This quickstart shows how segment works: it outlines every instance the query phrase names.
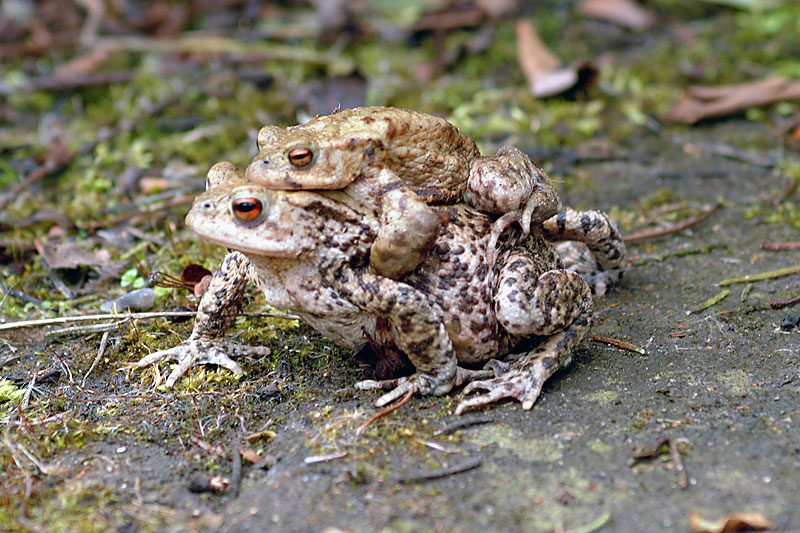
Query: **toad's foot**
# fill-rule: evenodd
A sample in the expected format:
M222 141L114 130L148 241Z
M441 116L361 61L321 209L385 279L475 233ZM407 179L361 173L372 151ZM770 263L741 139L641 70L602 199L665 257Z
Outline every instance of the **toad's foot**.
M150 354L133 365L139 369L168 359L173 359L179 362L170 374L165 383L166 388L172 388L180 377L193 366L200 364L213 364L226 368L238 376L244 375L241 367L228 356L264 356L270 354L270 349L265 347L256 347L244 345L223 339L191 338L175 347Z
M488 390L488 393L464 400L459 404L456 410L457 415L462 414L467 408L487 405L504 398L514 398L521 402L523 409L530 410L541 392L542 386L546 377L542 375L544 370L540 365L532 371L524 371L520 364L507 364L493 360L488 365L494 370L496 377L492 379L474 381L468 384L464 391L464 395L479 389Z
M358 390L391 389L388 393L381 396L376 402L376 407L382 407L405 395L410 389L423 394L430 393L437 395L446 394L454 386L459 386L475 380L488 378L496 374L490 369L474 370L457 367L455 381L450 387L434 387L432 381L421 386L420 381L425 381L425 375L418 373L410 376L393 379L379 380L364 380L354 384Z
M541 393L543 384L560 368L566 367L571 361L572 351L588 333L590 321L584 318L579 318L564 330L551 336L542 344L532 351L520 355L511 362L489 361L486 366L494 371L494 378L485 380L472 381L464 390L464 395L476 390L487 390L487 393L462 401L456 409L456 414L462 414L467 408L486 405L504 398L514 398L521 402L523 410L530 410Z

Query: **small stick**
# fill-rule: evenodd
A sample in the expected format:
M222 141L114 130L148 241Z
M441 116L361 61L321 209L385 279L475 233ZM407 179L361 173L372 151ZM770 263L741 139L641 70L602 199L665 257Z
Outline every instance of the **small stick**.
M95 324L83 326L74 326L51 331L46 333L45 337L56 337L77 334L106 333L119 328L119 326L129 321L128 319L121 319L120 321L112 323L108 322L99 324Z
M610 521L611 517L611 512L607 510L598 517L598 518L586 525L579 527L575 529L569 529L570 533L592 533L600 529L604 526Z
M415 387L411 387L404 397L397 403L373 415L356 429L356 435L360 435L372 422L396 410L409 401L415 391Z
M641 355L647 355L646 350L633 344L622 340L611 338L599 336L593 336L592 339L593 341L602 343L614 346L623 349L637 353Z
M718 283L719 286L725 286L738 283L745 283L777 278L797 273L800 273L800 264L789 267L761 273L723 280Z
M433 433L433 436L435 436L452 433L460 429L462 429L476 425L480 425L494 422L494 418L487 416L479 416L467 419L460 419L452 423L448 424L441 429Z
M725 289L718 294L710 298L703 302L699 305L691 309L686 312L687 315L699 312L704 310L715 305L727 297L730 293L730 289Z
M408 483L446 477L455 474L461 473L476 468L482 464L482 458L479 454L469 457L460 463L449 467L441 468L423 472L414 473L397 479L397 483Z
M53 318L22 321L0 324L0 331L22 328L33 327L41 327L51 325L75 322L116 319L120 320L135 319L178 318L191 318L195 316L197 312L186 311L181 312L150 312L134 313L123 315L110 313L106 314L80 315ZM260 318L275 318L300 319L298 315L287 313L270 313L262 312L260 313L241 313L240 316Z
M107 342L109 336L109 332L107 331L103 333L97 355L94 360L90 367L86 373L81 383L81 387L85 387L85 384L88 377L95 368L99 362L103 355L105 351Z
M332 461L344 458L348 455L348 452L344 451L323 455L313 456L309 456L304 459L304 464L313 464Z
M688 485L687 475L678 449L675 443L672 439L668 439L668 446L673 466L674 471L677 477L678 484L681 489L685 489Z
M624 236L623 237L623 242L634 242L671 234L679 232L708 218L722 204L716 203L697 216L686 220L680 223L664 228L651 229Z
M234 499L238 497L240 489L242 474L242 456L239 447L239 443L237 442L232 451L232 470L229 488Z
M792 242L781 242L765 243L761 245L761 248L765 250L776 251L791 250L796 249L800 249L800 241L796 241Z
M770 307L774 309L779 309L793 305L800 302L800 295L784 300L778 300L774 299L770 301Z

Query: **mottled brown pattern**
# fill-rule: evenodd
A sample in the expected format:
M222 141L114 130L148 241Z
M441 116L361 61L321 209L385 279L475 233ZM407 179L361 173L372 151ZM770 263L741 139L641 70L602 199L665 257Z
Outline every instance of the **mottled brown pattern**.
M487 250L494 237L492 219L465 204L429 208L438 222L435 237L419 266L395 279L376 274L369 265L369 255L384 221L345 192L273 191L246 181L225 166L208 179L215 186L197 199L186 221L202 238L235 249L225 259L202 299L192 337L180 346L145 358L140 366L173 356L180 363L169 379L169 386L192 364L208 361L242 372L228 356L258 349L234 345L228 354L223 333L240 310L243 285L249 278L263 291L270 305L295 311L333 341L356 350L368 343L388 369L402 367L402 353L417 371L410 377L358 384L362 388L394 388L377 401L382 405L412 390L425 394L446 394L453 386L472 382L467 391L484 389L489 392L463 401L457 411L506 397L518 398L526 409L531 408L546 378L569 362L573 348L587 336L593 308L589 287L578 274L564 269L558 254L537 229L527 236L516 228L506 231L497 241L491 257ZM265 211L254 221L238 221L229 207L234 198L259 199ZM569 228L609 229L597 217L568 212L563 224L554 223L565 234ZM487 370L469 370L457 365L489 363ZM396 134L406 134L413 126L397 128Z
M474 142L445 120L416 111L383 107L365 107L340 111L328 116L317 117L305 124L286 128L265 125L258 134L258 154L247 167L246 176L249 181L277 190L342 190L380 217L382 229L375 242L377 252L371 257L374 271L394 279L411 271L423 260L438 229L428 221L432 213L428 204L447 204L463 200L484 212L505 216L494 227L492 244L511 223L518 221L526 233L535 225L558 212L560 205L554 188L547 177L525 154L513 147L502 147L494 157L481 157ZM300 148L308 148L313 154L312 163L294 166L287 155ZM407 210L395 208L400 196L411 207ZM392 262L388 257L404 258L399 262Z

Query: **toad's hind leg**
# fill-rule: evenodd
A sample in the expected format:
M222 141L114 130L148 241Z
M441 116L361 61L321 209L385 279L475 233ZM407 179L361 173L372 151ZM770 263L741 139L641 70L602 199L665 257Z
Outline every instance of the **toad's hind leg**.
M550 241L559 241L557 248L566 268L581 275L588 283L596 296L602 296L608 288L621 278L627 266L625 244L615 222L604 213L599 211L579 211L566 207L555 216L543 222L541 226L541 234Z
M495 300L495 310L498 320L508 332L519 338L542 336L547 338L533 350L519 355L509 363L490 361L489 366L494 370L495 378L471 382L465 389L465 394L481 389L489 392L463 401L455 411L459 414L469 407L485 405L506 397L518 399L525 410L531 409L541 391L544 382L557 371L570 363L573 351L588 335L594 307L589 287L579 275L563 269L550 270L538 275L536 258L527 250L514 250L506 256L499 277Z

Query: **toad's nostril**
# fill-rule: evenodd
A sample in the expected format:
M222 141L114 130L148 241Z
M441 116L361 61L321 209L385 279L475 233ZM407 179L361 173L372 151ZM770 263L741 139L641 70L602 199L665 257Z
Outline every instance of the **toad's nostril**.
M269 161L267 160L261 160L261 164L264 165L268 165L269 163Z

